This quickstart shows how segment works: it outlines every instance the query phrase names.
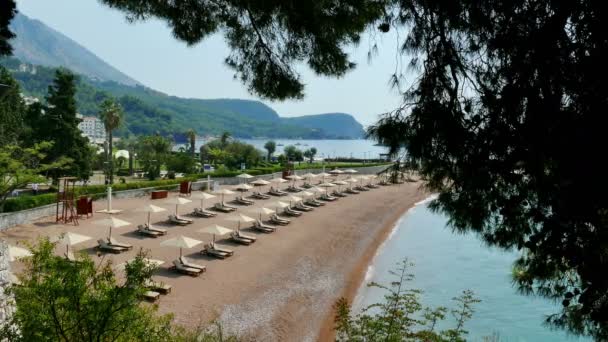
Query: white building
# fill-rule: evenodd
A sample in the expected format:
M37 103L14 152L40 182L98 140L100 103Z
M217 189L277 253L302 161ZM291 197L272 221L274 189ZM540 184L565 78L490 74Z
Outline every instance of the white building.
M103 144L106 138L106 133L105 128L103 122L99 118L92 116L82 116L81 119L82 120L78 125L78 126L82 133L82 135L88 137L90 141L97 144Z

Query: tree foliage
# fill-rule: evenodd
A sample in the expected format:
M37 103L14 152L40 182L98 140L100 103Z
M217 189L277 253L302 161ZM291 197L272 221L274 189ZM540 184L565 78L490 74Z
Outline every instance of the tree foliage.
M12 47L9 42L10 39L14 38L14 33L10 29L9 25L11 21L17 13L16 4L14 0L4 0L0 9L0 56L12 54Z
M272 140L268 141L264 144L264 149L266 149L267 153L267 161L270 161L272 155L276 150L276 142Z
M61 158L48 164L42 162L46 157L46 151L52 148L52 143L47 142L43 142L30 147L26 148L15 145L0 145L0 213L2 210L4 203L13 190L22 188L31 183L38 182L45 182L46 179L41 175L51 170L65 168L71 161L66 158Z
M54 254L55 244L44 239L31 249L33 256L23 260L25 269L19 276L20 284L9 289L15 300L16 310L9 325L2 328L3 337L13 341L158 341L172 340L173 330L170 324L171 316L156 316L156 307L139 305L140 299L146 290L145 284L151 277L154 267L144 261L145 254L140 252L136 258L126 266L124 280L119 281L109 261L97 265L88 255L82 252L76 263Z
M103 3L126 12L129 20L136 21L153 17L167 21L177 38L192 45L217 32L223 32L232 52L226 59L226 64L236 72L235 76L247 84L250 91L262 97L279 99L302 98L304 86L294 64L304 62L317 74L341 76L355 66L342 47L358 42L369 21L380 17L383 13L382 1L367 0L319 1L314 0L228 1L221 2L208 0L180 2L142 2L138 0L102 0Z
M404 259L398 266L396 271L390 271L396 279L388 285L373 283L368 285L385 291L384 301L367 306L358 314L353 314L349 305L345 299L341 299L335 304L336 341L388 341L392 342L407 341L443 341L447 342L466 341L467 331L464 327L465 323L470 320L474 311L473 305L480 302L470 290L465 290L459 297L453 298L456 304L454 308L439 307L435 308L425 307L420 303L421 290L408 288L407 284L415 277L407 271L413 265ZM448 312L454 317L454 328L439 331L437 325L446 320Z
M288 161L303 161L303 152L299 149L297 148L293 145L289 145L284 148L284 154Z
M49 170L49 175L54 178L62 176L74 176L87 180L91 172L91 156L88 139L82 136L77 124L81 121L76 117L75 84L74 76L69 71L58 70L53 84L48 88L47 105L34 104L26 111L27 135L23 139L25 144L30 145L44 141L52 141L53 145L46 153L45 164L64 156L73 161L68 167Z
M16 143L18 138L23 129L23 119L25 110L25 106L20 94L21 90L19 85L11 75L9 71L0 66L0 146L7 144Z
M114 184L114 179L113 136L113 132L122 125L124 118L124 114L120 105L111 98L107 98L100 106L99 118L103 122L106 131L108 147L106 153L108 157L107 159L109 164L107 169L109 174L109 184Z
M143 136L139 137L137 150L138 156L138 160L142 163L144 172L151 181L160 176L161 166L169 159L172 145L172 142L167 138L157 135L151 136Z

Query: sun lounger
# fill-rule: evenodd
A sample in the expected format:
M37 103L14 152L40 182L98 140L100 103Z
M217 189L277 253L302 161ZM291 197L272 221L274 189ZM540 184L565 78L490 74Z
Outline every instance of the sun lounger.
M251 240L253 242L257 241L257 237L250 235L242 233L242 231L238 230L236 232L239 237Z
M172 214L168 216L168 222L173 224L182 225L184 226L190 224L191 222L179 219L179 218Z
M307 206L301 202L298 202L294 207L295 210L299 210L308 212L313 210L315 208Z
M225 207L233 210L237 210L239 208L232 206L231 206L222 202L221 204Z
M109 244L112 246L120 247L129 250L133 248L133 245L125 243L120 242L111 237L108 240Z
M201 252L203 254L216 257L220 259L223 259L227 257L232 256L234 252L231 250L219 247L218 245L211 243L207 244L206 244Z
M346 193L340 192L336 190L331 193L332 196L337 197L347 197Z
M138 233L141 235L147 236L155 238L162 235L164 234L162 233L148 229L149 228L144 225L138 225L137 229L137 233Z
M218 202L219 203L215 203L215 205L211 208L214 210L226 213L229 213L236 210L237 209L230 208Z
M64 255L68 261L73 262L78 262L77 258L71 250L68 250Z
M170 293L172 289L171 285L160 282L157 282L152 280L148 280L145 284L145 287L153 291L157 292L161 294L165 294L165 295Z
M278 214L272 214L270 218L270 222L281 225L287 225L291 222L289 219L283 218L277 215Z
M316 207L320 207L322 205L317 202L310 199L306 200L303 203L308 206Z
M238 234L239 233L235 231L230 234L230 239L234 242L244 245L250 245L253 241L249 239L243 237Z
M314 186L307 182L303 184L302 187L302 188L309 189L313 187Z
M271 233L276 231L277 229L277 227L269 225L264 223L260 220L259 219L255 221L253 226L251 227L265 233Z
M353 194L359 194L360 192L351 188L350 188L346 190L346 193Z
M190 224L194 223L194 220L180 216L176 216L177 219L183 221L188 222L186 223Z
M336 198L326 194L324 194L318 198L324 201L334 201L338 199Z
M190 260L183 256L181 256L178 260L185 266L193 268L199 269L204 272L206 271L206 266L197 264L190 261Z
M271 187L268 193L269 195L278 196L286 196L287 194L287 193L280 190L276 189L273 187Z
M199 276L203 271L200 269L186 266L179 261L179 259L177 259L173 261L173 265L175 265L170 268L175 270L180 273L185 274L192 276Z
M253 192L252 196L251 197L253 198L265 200L266 199L270 199L271 197L271 196L263 194L259 192Z
M205 210L204 208L200 208L196 207L198 208L194 208L193 215L201 217L208 218L216 216L218 214Z
M148 230L160 233L163 235L165 235L167 234L167 230L165 229L156 227L151 225L147 223L144 224L144 225Z
M291 192L295 193L300 192L304 190L298 187L293 186L289 186L286 190L290 192Z
M302 212L296 211L292 209L290 208L292 207L287 207L284 209L284 213L289 216L298 217L302 215Z
M252 205L256 202L249 200L245 199L241 196L237 197L236 197L234 201L235 203L243 205Z
M149 290L142 294L142 298L150 302L156 302L160 297L160 293L153 291Z
M108 252L115 253L117 254L127 250L127 248L120 247L111 245L106 241L102 239L99 239L97 248L102 251Z
M359 191L369 191L369 189L363 186L359 186L361 185L355 187L355 189Z

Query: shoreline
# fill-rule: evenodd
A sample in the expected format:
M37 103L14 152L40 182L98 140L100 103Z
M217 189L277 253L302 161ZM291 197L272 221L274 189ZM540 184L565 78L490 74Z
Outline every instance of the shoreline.
M397 213L393 214L366 250L363 255L359 260L354 270L351 271L346 284L341 294L338 298L345 298L352 307L357 294L364 283L369 267L382 246L390 237L401 217L417 205L422 201L418 201L409 205ZM322 342L335 340L334 324L335 310L333 305L327 314L326 314L316 341Z
M194 262L207 266L207 272L197 278L178 275L167 268L179 253L175 248L159 246L162 240L181 235L205 241L211 241L211 235L198 232L202 227L217 224L234 229L237 222L228 221L231 215L221 214L211 219L195 219L194 224L187 226L168 226L161 223L176 206L157 200L152 202L165 207L170 211L153 215L152 224L168 228L168 236L158 239L144 238L133 232L134 228L145 219L145 214L134 210L151 201L146 198L115 199L115 208L123 209L120 218L133 224L129 227L116 229L113 235L119 240L149 251L151 257L165 262L154 275L155 280L173 285L172 293L159 299L159 314L174 313L174 323L185 327L196 328L205 323L217 320L223 324L225 331L246 338L268 341L313 341L328 337L333 331L333 303L343 295L352 300L365 276L369 264L399 218L419 201L429 196L417 183L384 187L344 198L296 218L287 226L272 234L260 233L245 227L242 231L258 237L258 242L248 247L236 245L222 236L217 242L235 251L234 256L221 261L199 254L201 246L184 251L184 255ZM23 240L33 241L40 236L53 236L69 230L93 238L73 248L74 252L81 251L97 259L94 247L97 239L107 236L107 229L96 225L92 222L105 216L95 213L94 218L81 220L79 226L55 224L54 216L0 232L0 237L13 244ZM256 202L254 206L240 207L238 211L250 216L252 208L266 207L274 209L276 201L282 199L276 198ZM116 265L134 257L135 251L105 257ZM179 212L184 214L199 206L199 200L179 207ZM65 249L58 246L57 254L61 256ZM205 201L207 207L216 201ZM12 268L18 272L19 264Z

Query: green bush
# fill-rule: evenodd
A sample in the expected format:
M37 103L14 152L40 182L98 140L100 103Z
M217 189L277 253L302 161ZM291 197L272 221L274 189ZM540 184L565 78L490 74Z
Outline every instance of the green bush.
M10 212L19 211L42 206L50 204L55 203L56 199L56 193L49 193L33 196L21 196L13 198L7 199L4 205L3 212Z

